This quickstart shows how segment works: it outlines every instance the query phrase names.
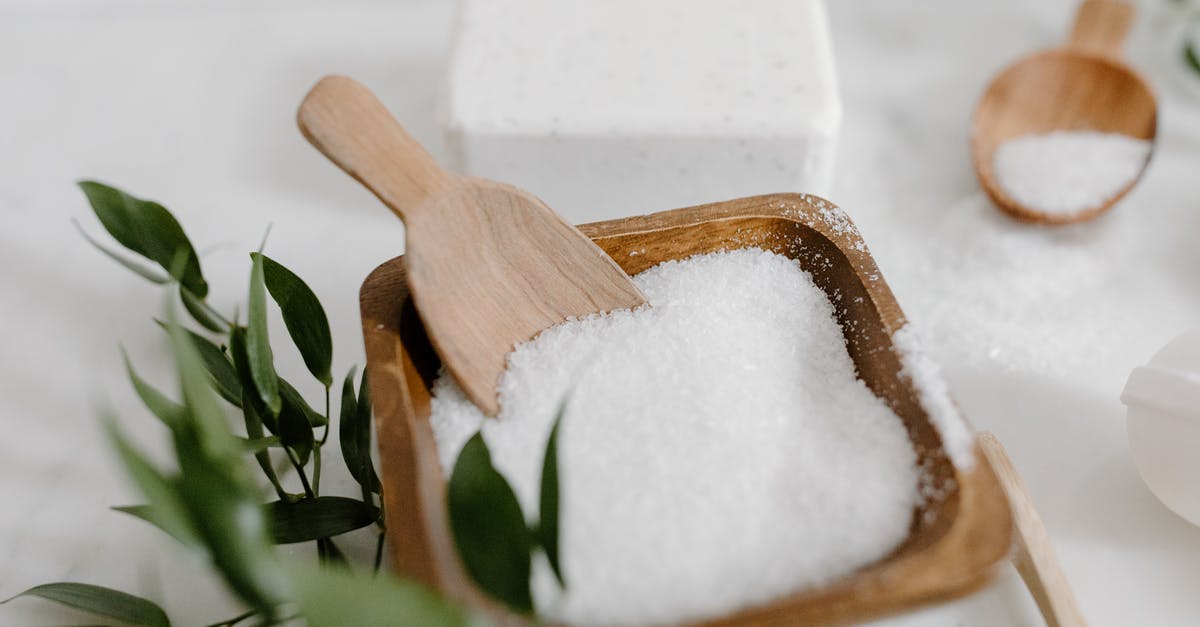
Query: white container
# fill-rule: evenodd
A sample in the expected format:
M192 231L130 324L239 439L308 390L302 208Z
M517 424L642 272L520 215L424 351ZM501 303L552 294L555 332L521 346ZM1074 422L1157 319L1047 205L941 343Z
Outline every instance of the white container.
M572 221L598 220L770 192L827 193L832 182L835 145L842 114L825 5L819 0L464 0L460 7L454 49L445 87L442 117L451 159L459 170L525 187Z
M1133 369L1120 399L1128 408L1127 425L1131 448L1136 465L1147 486L1168 508L1194 524L1200 525L1200 329L1195 329L1175 339L1156 354L1147 366Z

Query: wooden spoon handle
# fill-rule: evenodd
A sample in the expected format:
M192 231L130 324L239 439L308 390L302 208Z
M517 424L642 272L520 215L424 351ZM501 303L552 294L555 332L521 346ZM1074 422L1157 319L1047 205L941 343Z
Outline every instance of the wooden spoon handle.
M441 168L427 151L407 133L372 92L355 80L342 76L327 76L320 80L309 92L300 106L297 117L300 129L309 142L341 168L368 188L405 221L430 196L452 188L458 180L457 176Z
M1116 59L1121 56L1124 42L1134 20L1135 10L1131 3L1118 0L1085 0L1078 9L1068 47L1085 52Z
M1009 501L1016 525L1016 554L1013 559L1014 564L1036 602L1047 624L1051 627L1086 627L1086 622L1078 606L1070 586L1057 560L1047 532L1021 480L1002 445L992 433L985 432L978 435L978 440Z

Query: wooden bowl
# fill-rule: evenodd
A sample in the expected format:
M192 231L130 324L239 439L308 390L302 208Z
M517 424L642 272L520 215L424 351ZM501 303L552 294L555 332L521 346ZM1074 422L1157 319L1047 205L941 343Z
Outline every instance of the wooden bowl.
M631 276L663 261L721 250L757 246L795 258L832 300L858 374L904 421L932 496L914 512L909 538L888 556L842 580L823 587L805 590L704 623L714 625L773 624L837 624L859 621L965 594L988 582L1009 552L1012 532L1011 514L995 476L980 452L970 472L955 467L947 457L940 438L907 378L900 377L901 364L890 337L905 324L905 318L852 223L838 208L818 198L790 193L755 197L579 226ZM363 282L361 306L371 390L375 404L390 558L396 572L419 581L460 602L485 609L505 622L523 622L484 598L470 582L459 561L448 529L444 478L429 421L431 387L440 366L407 292L403 256L381 265Z

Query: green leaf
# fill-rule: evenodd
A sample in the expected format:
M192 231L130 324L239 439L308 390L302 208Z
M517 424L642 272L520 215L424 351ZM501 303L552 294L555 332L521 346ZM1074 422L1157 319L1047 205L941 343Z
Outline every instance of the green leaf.
M447 489L448 510L451 529L458 552L469 574L482 590L520 613L531 614L533 609L530 581L532 539L516 497L507 481L492 465L490 455L481 433L477 433L463 447L454 466Z
M355 370L351 369L344 380L340 407L339 442L346 465L352 476L363 488L365 494L378 493L380 484L371 460L370 417L370 402L366 372L363 373L363 380L357 400L354 391L354 382Z
M1191 42L1187 42L1184 46L1183 53L1185 62L1189 67L1193 71L1200 75L1200 50Z
M188 335L191 339L207 371L211 377L219 394L227 401L236 406L241 406L242 388L238 376L229 356L218 346L203 336L189 331Z
M272 548L267 518L258 496L258 489L243 477L240 459L207 458L199 447L177 449L184 472L179 479L180 493L189 505L198 530L211 552L213 563L235 593L252 607L269 615L280 602L290 597L287 575Z
M164 476L139 452L125 439L114 422L107 420L105 425L108 436L122 463L130 477L138 487L149 503L137 516L156 526L186 546L197 548L202 548L198 533L190 518L187 506L181 497L174 482Z
M95 248L102 253L136 274L149 281L156 284L167 284L172 278L149 267L127 258L115 251L103 245L93 238L84 230L77 220L72 221L81 235Z
M453 627L482 626L488 624L480 618L474 618L462 609L456 607L418 584L387 576L369 578L355 575L344 569L310 567L293 568L293 579L296 590L296 601L309 627L340 627L348 625L369 625L373 627Z
M331 538L327 538L322 541L328 562L339 566L348 568L349 562L345 555Z
M281 407L277 420L278 432L284 445L296 452L301 465L306 464L314 446L315 438L312 430L316 426L327 423L326 419L312 409L295 388L283 379L278 378L281 401Z
M559 550L559 490L557 444L559 430L566 407L565 399L558 410L544 453L540 490L539 521L537 528L537 539L546 555L560 586L566 587L560 563Z
M304 418L306 423L313 428L328 424L327 418L312 408L297 390L286 380L280 377L278 381L281 398L283 405L282 411L287 411L287 408L290 404L294 411L299 412Z
M247 452L255 453L260 452L272 447L278 447L282 446L280 438L276 436L265 436L267 437L247 438L237 438L241 442Z
M290 596L286 576L275 555L257 486L250 476L242 444L232 433L208 373L192 339L178 323L172 294L167 293L166 326L170 336L186 412L172 433L181 475L172 483L202 545L207 548L213 563L233 592L255 609L272 617L278 604ZM150 496L150 505L157 506L156 499Z
M227 418L221 407L211 378L191 336L178 323L174 307L168 305L166 324L176 363L184 404L188 411L187 431L194 433L195 443L203 448L208 457L240 459L240 447L235 440L227 422ZM192 444L183 438L185 429L175 429L176 449L181 443Z
M296 453L298 462L302 467L307 463L314 447L315 439L312 428L303 412L290 402L284 402L278 417L278 434L284 446L290 449Z
M196 322L208 330L217 333L227 333L229 325L222 320L204 301L185 288L181 292L181 300L186 310Z
M364 367L362 375L360 379L355 420L358 442L358 449L362 458L362 473L366 480L366 485L370 491L378 494L381 490L381 483L374 468L371 455L372 449L371 434L373 406L370 393L368 369Z
M141 597L105 587L89 584L66 582L58 582L36 586L25 591L0 603L5 603L19 597L35 596L131 625L151 627L170 627L170 622L165 612L156 604Z
M177 425L185 410L183 406L172 400L144 381L134 369L126 351L122 348L121 353L128 376L137 394L147 408L167 426L173 428Z
M277 501L267 504L272 522L272 534L276 543L285 544L310 541L342 534L371 524L373 519L366 504L359 500L337 496L321 496L314 498L306 498L295 502Z
M328 388L332 383L331 366L332 356L332 340L328 321L325 311L316 296L305 282L287 268L264 255L252 253L262 258L265 284L275 302L279 305L286 328L310 372Z
M234 406L241 407L242 386L237 371L232 362L232 356L226 353L225 349L217 345L206 337L189 330L187 334L191 339L205 367L212 379L216 390L221 397ZM164 321L156 320L157 324L165 331L168 329ZM232 329L225 330L232 334Z
M237 326L231 329L229 341L229 352L236 375L243 393L240 403L244 411L247 403L252 404L259 421L272 433L278 433L277 416L268 412L266 406L255 391L255 387L250 370L245 327ZM254 438L253 434L247 434Z
M277 416L280 411L282 402L280 396L277 376L273 364L273 355L269 340L266 308L263 261L261 255L254 254L249 288L248 319L246 334L246 346L250 375L259 397L270 414Z
M198 257L190 241L173 215L160 204L136 198L108 185L93 181L82 181L78 184L87 197L95 214L109 234L126 248L155 262L177 279L196 296L202 298L207 295L208 287L202 275ZM172 263L178 251L184 251L185 260L179 269L172 271Z
M264 425L255 403L247 398L241 403L243 411L245 426L248 437L254 440L264 440ZM268 450L264 449L254 451L254 456L260 468L271 484L281 499L286 497L286 492L277 475Z

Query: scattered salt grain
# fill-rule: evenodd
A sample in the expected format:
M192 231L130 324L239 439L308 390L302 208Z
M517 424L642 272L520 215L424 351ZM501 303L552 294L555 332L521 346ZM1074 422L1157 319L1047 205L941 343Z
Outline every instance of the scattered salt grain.
M1089 131L1057 131L1052 133L1022 136L1002 143L995 152L994 167L997 180L1007 194L1022 205L1045 213L1058 214L1072 214L1099 207L1137 178L1149 157L1151 148L1150 142L1118 134Z
M1146 314L1146 298L1115 297L1116 290L1147 284L1145 277L1129 276L1135 257L1154 245L1149 237L1154 223L1131 213L1117 213L1107 220L1050 229L1031 228L1000 213L986 196L980 193L930 210L931 214L888 233L893 239L874 238L873 252L888 272L887 280L910 320L918 321L924 346L943 363L955 364L955 370L998 367L1006 373L1025 373L1059 380L1084 372L1097 375L1098 364L1108 364L1117 386L1128 374L1128 362L1114 357L1133 340Z
M540 612L548 620L587 624L647 624L702 619L833 580L882 558L905 538L919 497L916 458L900 419L857 378L829 299L793 260L758 249L741 249L660 264L633 279L654 306L564 322L515 349L500 385L501 412L496 420L485 419L447 376L435 382L431 421L442 464L447 474L464 442L481 426L497 467L508 478L527 512L536 512L540 458L556 408L569 391L569 407L560 431L562 560L568 589L559 591L545 562L535 562L535 595Z

